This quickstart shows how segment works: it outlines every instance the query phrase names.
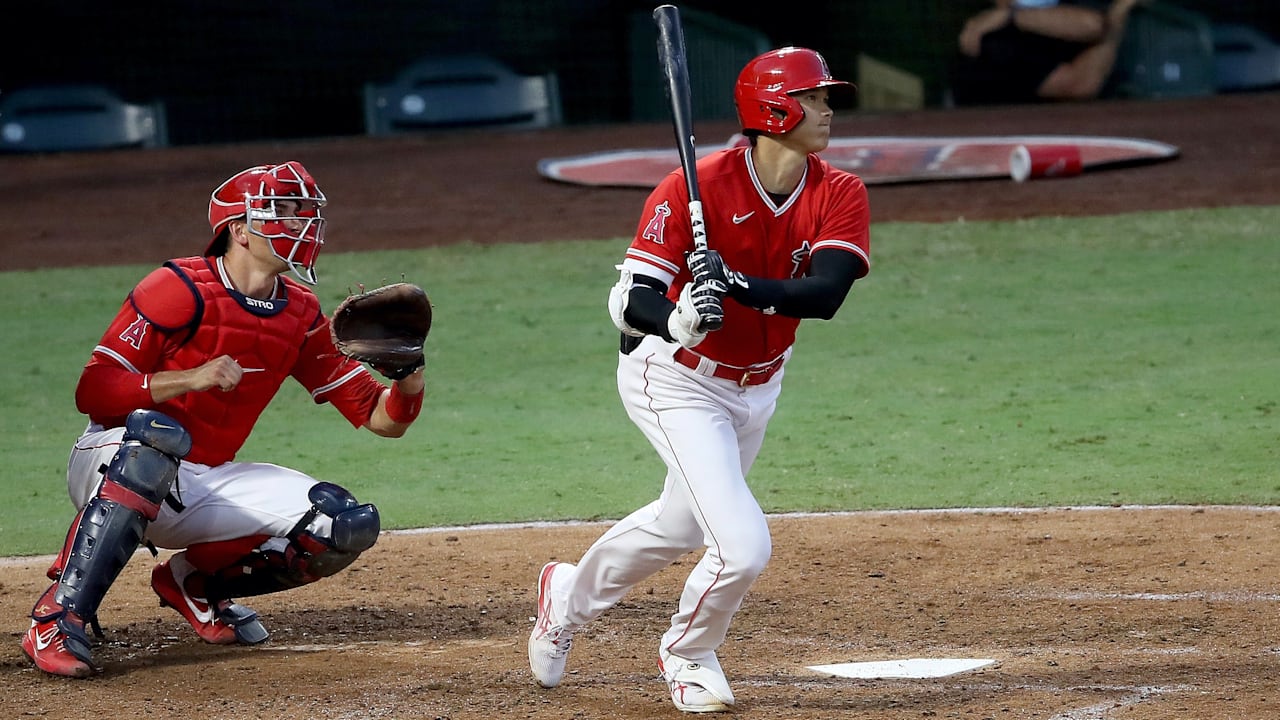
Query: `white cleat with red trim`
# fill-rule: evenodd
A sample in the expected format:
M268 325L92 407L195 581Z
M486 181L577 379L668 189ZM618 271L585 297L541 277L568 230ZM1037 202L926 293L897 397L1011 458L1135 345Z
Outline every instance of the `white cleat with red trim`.
M565 597L565 589L576 567L572 564L552 561L544 566L539 576L537 615L528 643L528 652L531 671L537 683L544 688L554 688L560 683L564 673L568 654L572 646L573 630L565 627L561 618Z
M659 651L659 668L668 685L673 703L678 710L695 713L727 711L735 701L715 653L696 661L669 654L664 648Z

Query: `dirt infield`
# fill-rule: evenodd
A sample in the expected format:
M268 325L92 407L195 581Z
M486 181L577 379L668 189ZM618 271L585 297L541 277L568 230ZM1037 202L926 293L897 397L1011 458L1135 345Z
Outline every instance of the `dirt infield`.
M1087 719L1267 718L1280 716L1280 673L1276 654L1280 513L1270 509L1179 509L870 514L772 520L776 553L737 618L720 656L738 695L737 717L816 719L1020 718ZM611 718L618 720L677 716L655 671L657 644L694 556L653 577L577 638L564 684L550 692L532 685L524 654L537 570L549 558L573 560L603 528L587 527L470 530L386 536L350 570L325 582L253 603L273 633L270 643L254 648L204 646L172 611L158 609L148 586L149 558L137 556L108 595L102 614L109 640L96 651L105 673L84 682L48 677L31 667L17 646L25 612L43 586L44 561L4 567L0 611L10 641L0 647L3 717L291 718ZM998 664L937 680L856 680L831 678L806 669L810 665L910 658L981 658Z
M1269 508L1107 508L1070 510L890 513L773 518L775 557L743 605L720 656L738 697L738 717L803 719L1042 718L1056 720L1280 717L1279 511ZM160 609L147 585L151 560L139 554L107 596L100 615L108 635L95 653L105 672L84 682L48 677L31 667L17 645L32 603L45 584L46 557L0 563L0 718L300 718L678 718L656 676L656 646L694 555L649 580L578 637L564 685L549 692L532 685L524 653L538 570L548 559L574 560L602 530L601 525L388 533L348 571L314 586L251 601L274 636L255 648L204 646L171 610ZM208 231L201 221L211 185L247 165L299 158L313 171L331 199L332 251L472 242L528 242L625 236L633 231L643 191L567 187L537 177L538 158L668 143L668 126L639 126L379 139L364 138L61 156L0 158L0 268L7 270L99 263L151 263L201 250ZM1280 204L1280 93L1208 99L860 116L841 121L842 135L1098 134L1147 138L1180 146L1181 158L1157 165L1038 182L984 181L872 187L875 221L1107 214L1142 209ZM942 679L849 680L808 671L810 665L909 658L986 658L995 665ZM708 127L699 137L725 139L733 127Z

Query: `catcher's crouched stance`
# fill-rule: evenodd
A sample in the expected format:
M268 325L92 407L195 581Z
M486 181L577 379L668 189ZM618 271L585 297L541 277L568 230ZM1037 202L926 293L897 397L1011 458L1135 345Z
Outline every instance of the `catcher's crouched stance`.
M249 167L215 189L208 208L214 237L202 256L170 260L138 282L92 353L76 388L77 407L90 421L72 450L68 466L68 492L79 511L48 574L53 582L36 602L21 647L40 669L58 676L85 677L96 671L86 624L100 636L98 605L139 546L177 550L151 572L151 584L162 606L173 607L207 643L253 645L269 639L259 615L232 599L291 589L336 574L375 544L380 530L378 510L340 486L279 465L234 460L262 412L289 376L306 388L316 404L330 403L352 424L384 437L401 437L420 412L424 394L423 345L431 320L425 292L403 283L350 298L342 303L344 321L331 325L307 284L315 284L314 262L324 240L323 194L301 163ZM358 347L394 341L381 355L363 355L392 381L389 387L374 376L335 337Z

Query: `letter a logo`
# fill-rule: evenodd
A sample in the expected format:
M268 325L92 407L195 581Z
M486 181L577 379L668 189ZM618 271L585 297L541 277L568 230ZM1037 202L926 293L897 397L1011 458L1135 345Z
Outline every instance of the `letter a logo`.
M659 245L664 244L664 237L665 221L671 214L671 210L668 202L665 201L655 207L653 217L647 224L642 234L643 238Z
M136 349L140 349L142 342L145 336L148 325L148 321L139 314L136 319L119 335L119 339Z

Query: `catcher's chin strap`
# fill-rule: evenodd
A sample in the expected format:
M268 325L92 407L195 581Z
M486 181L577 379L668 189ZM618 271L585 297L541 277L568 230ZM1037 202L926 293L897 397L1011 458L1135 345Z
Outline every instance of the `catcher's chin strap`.
M208 600L212 603L233 598L267 594L298 587L335 574L350 565L360 554L374 545L380 531L380 520L376 507L370 503L359 504L348 491L332 483L320 482L308 491L312 505L284 538L268 538L246 555L240 556L210 572L205 585ZM328 532L319 534L311 527L322 514L330 519Z

